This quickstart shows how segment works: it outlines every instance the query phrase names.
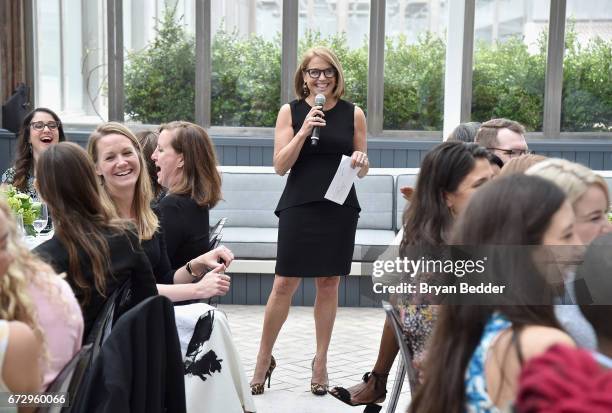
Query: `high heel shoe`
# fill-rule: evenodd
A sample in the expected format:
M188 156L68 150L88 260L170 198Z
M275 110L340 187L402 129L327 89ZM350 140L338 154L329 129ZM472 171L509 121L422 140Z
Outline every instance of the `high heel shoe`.
M267 378L268 384L267 388L270 388L271 376L272 372L276 367L276 362L273 356L271 356L270 364L268 369L265 375L263 383L255 383L250 385L252 395L259 395L264 393L264 385Z
M324 383L315 383L311 381L311 392L315 395L321 396L325 395L328 391L328 376L326 372L326 382ZM311 368L314 374L314 364L316 357L312 359Z
M381 409L377 403L381 403L385 400L387 391L386 390L386 385L388 374L379 374L373 371L364 374L362 380L366 385L370 380L374 380L374 387L375 393L371 400L363 402L356 402L352 399L352 395L350 389L346 389L342 387L334 387L329 392L332 396L345 403L351 406L365 405L370 409L369 411L374 412Z

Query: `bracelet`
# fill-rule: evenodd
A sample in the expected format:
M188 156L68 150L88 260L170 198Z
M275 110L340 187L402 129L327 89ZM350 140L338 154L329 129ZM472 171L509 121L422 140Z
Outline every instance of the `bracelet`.
M198 275L194 274L194 273L191 266L191 261L188 261L186 265L186 269L191 276L195 279L197 279L201 277L201 275Z

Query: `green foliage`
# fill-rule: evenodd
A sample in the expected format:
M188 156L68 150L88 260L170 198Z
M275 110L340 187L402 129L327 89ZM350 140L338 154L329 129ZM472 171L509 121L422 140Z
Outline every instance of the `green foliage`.
M241 40L236 32L228 33L220 29L214 37L212 48L213 57L212 62L213 67L212 80L212 124L227 126L274 126L279 107L280 89L280 74L281 56L280 37L270 42L254 35Z
M218 30L212 42L212 124L228 126L274 126L279 107L281 52L280 35L271 42L257 36L241 37L237 33ZM167 11L159 26L155 40L144 50L130 54L126 75L126 111L133 119L148 123L158 123L179 119L194 120L195 55L194 40L176 20L174 11ZM492 44L477 43L474 55L472 119L482 122L494 117L505 117L519 121L530 131L542 130L547 38L543 32L538 41L538 52L530 53L520 36ZM385 40L384 101L384 128L404 130L442 130L443 120L444 77L446 44L443 39L427 32L411 45L403 35ZM598 39L581 46L577 40L574 26L570 22L566 35L562 120L562 130L583 131L612 128L612 42ZM298 56L314 45L325 45L335 51L343 67L346 84L345 98L367 111L368 42L366 38L360 47L350 49L345 34L324 37L318 32L308 32L299 39Z
M158 25L155 39L149 46L142 50L128 54L128 61L125 73L125 110L127 115L133 119L145 123L157 124L175 120L194 121L195 103L195 52L194 39L187 36L182 25L175 18L176 9L166 11Z
M40 212L41 206L40 202L34 202L31 197L27 194L19 192L13 185L4 185L0 187L0 194L6 201L13 214L22 216L24 227L28 235L34 235L36 233L33 227L33 222Z
M430 34L426 34L418 39L417 44L409 44L404 36L400 35L397 39L386 38L385 51L384 98L384 121L383 125L384 129L419 130L441 130L443 122L443 100L445 45L442 40Z
M492 45L481 41L477 44L474 60L472 114L472 119L479 121L485 121L489 119L505 117L522 123L529 130L542 130L542 122L544 95L544 83L546 59L545 54L539 53L531 56L521 38L515 37L503 42L498 42Z
M612 130L612 42L606 42L599 38L582 47L578 41L571 23L565 41L564 70L564 78L562 104L562 120L561 131L587 131L595 129Z

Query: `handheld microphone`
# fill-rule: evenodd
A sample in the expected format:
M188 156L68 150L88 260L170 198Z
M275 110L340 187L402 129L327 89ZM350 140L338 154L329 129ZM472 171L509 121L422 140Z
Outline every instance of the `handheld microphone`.
M317 146L319 141L320 130L320 126L315 126L313 130L311 137L311 146ZM325 95L321 94L316 94L314 102L315 106L319 106L323 107L326 101Z

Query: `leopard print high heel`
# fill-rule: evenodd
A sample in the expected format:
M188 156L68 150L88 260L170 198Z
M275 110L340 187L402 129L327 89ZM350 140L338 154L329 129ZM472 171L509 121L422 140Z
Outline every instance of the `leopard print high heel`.
M269 367L265 375L263 383L255 383L250 385L252 395L259 395L264 393L264 386L267 378L268 383L267 387L270 388L271 378L272 373L276 367L276 363L275 359L272 355Z

